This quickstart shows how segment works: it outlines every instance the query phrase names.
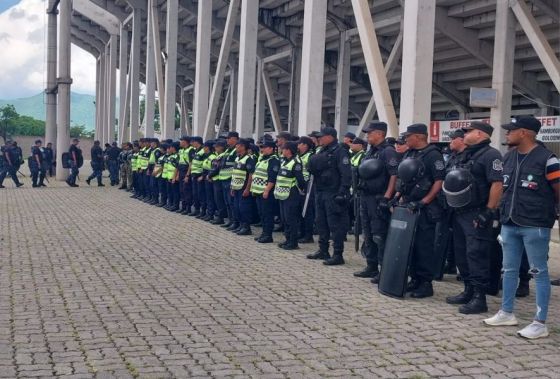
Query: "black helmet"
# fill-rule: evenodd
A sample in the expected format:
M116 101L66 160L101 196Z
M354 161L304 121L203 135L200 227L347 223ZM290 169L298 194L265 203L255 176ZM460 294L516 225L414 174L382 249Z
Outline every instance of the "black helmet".
M360 177L366 180L374 179L382 174L384 169L384 162L379 159L370 159L362 161L358 168L358 173Z
M423 176L424 172L424 165L421 160L413 158L406 158L399 164L398 169L398 177L402 182L407 183L415 182L415 181Z
M472 199L473 185L474 181L471 173L468 169L462 168L451 170L446 176L443 185L443 191L450 207L457 208L463 207L469 204Z

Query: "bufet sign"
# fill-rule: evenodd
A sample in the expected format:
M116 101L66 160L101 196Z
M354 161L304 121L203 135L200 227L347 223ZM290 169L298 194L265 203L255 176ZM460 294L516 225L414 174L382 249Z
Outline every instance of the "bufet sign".
M471 122L476 121L490 123L490 119L480 119L476 120L464 120L442 121L434 121L430 122L430 129L429 134L431 142L450 142L450 135L454 130L465 128L469 126ZM540 140L544 142L555 142L560 143L560 116L552 116L548 117L537 117L542 125L541 129L537 137Z

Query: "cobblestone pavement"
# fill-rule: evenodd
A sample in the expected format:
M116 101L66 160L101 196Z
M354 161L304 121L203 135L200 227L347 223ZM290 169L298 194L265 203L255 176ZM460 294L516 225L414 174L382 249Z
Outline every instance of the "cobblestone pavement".
M306 245L297 252L283 252L274 245L260 246L250 237L240 237L190 217L182 216L129 199L128 193L111 188L83 187L74 190L57 183L58 188L32 189L27 181L25 188L0 190L0 377L43 377L60 376L109 378L226 377L307 378L336 376L345 378L356 377L560 377L560 324L558 287L553 290L549 320L550 338L531 342L516 337L516 326L495 329L482 326L482 316L463 316L444 302L444 297L461 289L453 277L435 285L436 294L432 299L402 301L381 296L367 281L354 278L351 273L362 266L362 258L351 251L352 241L348 241L346 266L330 268L304 258L315 246ZM519 302L517 314L524 324L532 319L534 296ZM557 244L553 248L552 276L560 276ZM489 298L492 313L498 309L499 298Z

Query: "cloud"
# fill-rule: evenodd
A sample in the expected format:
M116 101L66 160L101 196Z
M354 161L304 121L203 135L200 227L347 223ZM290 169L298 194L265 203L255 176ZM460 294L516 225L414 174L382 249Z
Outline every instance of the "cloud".
M46 53L45 49L46 37L46 23L45 4L44 0L21 0L20 2L0 14L0 64L2 71L0 78L0 99L15 98L31 96L44 91L46 82ZM95 94L95 58L72 44L71 61L73 82L72 91L90 94Z

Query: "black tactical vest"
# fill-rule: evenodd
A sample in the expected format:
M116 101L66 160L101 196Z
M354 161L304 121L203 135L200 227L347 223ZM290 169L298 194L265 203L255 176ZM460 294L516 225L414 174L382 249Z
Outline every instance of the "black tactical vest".
M397 184L397 191L403 195L405 202L412 201L418 201L424 198L430 191L434 182L426 174L426 166L424 170L416 179L413 183L404 183L398 179ZM415 150L410 150L405 153L403 160L407 158L412 158L417 159L423 162L423 158L432 151L437 150L436 146L429 145L421 151Z
M373 179L369 180L365 180L361 179L362 182L360 186L363 190L364 194L371 195L377 195L385 193L389 182L390 177L389 173L385 167L381 175ZM382 159L382 155L384 150L388 148L393 149L395 148L388 143L384 142L376 147L370 148L366 154L362 161L363 162L370 159Z
M555 201L553 188L546 178L546 163L554 154L541 145L537 145L533 150L520 161L518 159L518 153L516 149L507 153L504 159L504 191L500 206L501 222L506 223L510 220L518 225L526 227L539 227L552 228L555 221Z
M486 168L478 159L491 148L488 140L488 143L481 144L472 149L468 147L460 156L455 168L461 168L468 169L472 175L474 180L473 191L470 204L462 208L464 210L484 207L487 205L490 191L490 186L487 182L486 177Z

